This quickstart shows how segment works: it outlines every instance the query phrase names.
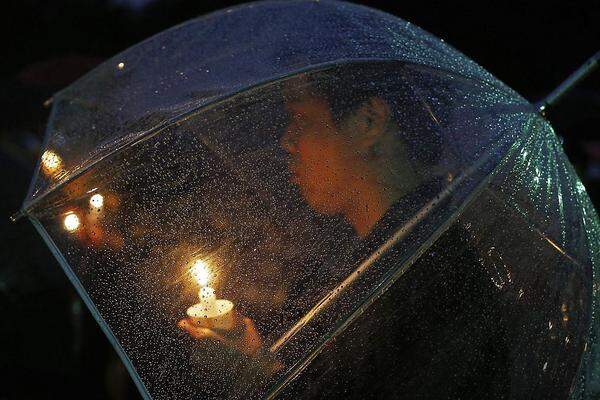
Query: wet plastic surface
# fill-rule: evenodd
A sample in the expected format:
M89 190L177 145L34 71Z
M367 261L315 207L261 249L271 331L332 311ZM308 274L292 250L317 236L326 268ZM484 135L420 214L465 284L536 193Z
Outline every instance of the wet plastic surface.
M599 220L549 125L523 99L459 53L402 20L344 3L295 1L247 6L187 23L155 37L113 59L56 96L46 149L25 208L120 354L144 395L159 398L198 398L344 395L389 396L399 391L436 399L436 391L478 399L482 393L501 398L592 396L597 364L598 298ZM297 29L300 20L317 15L312 33ZM270 14L281 16L272 25L259 29ZM230 42L229 48L206 39L214 36ZM245 35L255 40L246 45L234 39ZM337 45L343 32L350 34L342 47ZM474 375L482 386L468 385Z

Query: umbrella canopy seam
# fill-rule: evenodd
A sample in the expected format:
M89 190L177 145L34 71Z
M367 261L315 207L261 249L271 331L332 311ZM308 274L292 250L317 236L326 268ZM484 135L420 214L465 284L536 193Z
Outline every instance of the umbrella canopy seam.
M521 139L531 131L531 124L527 124L520 135L506 151L492 170L471 192L456 211L424 241L413 253L408 255L402 265L395 270L390 272L368 297L364 299L363 303L353 311L349 317L344 319L344 323L342 324L315 348L299 363L291 367L290 372L272 386L267 397L273 399L314 360L326 344L340 334L383 294L393 283L397 281L436 240L461 216L464 211L478 195L495 176L514 152L522 145ZM400 237L397 233L377 250L374 261L385 253ZM283 339L272 347L270 351L277 351L279 347L284 345L291 338L284 335ZM299 328L303 327L307 323L300 320L298 324L290 330L293 336ZM477 164L470 169L473 171L482 166L487 160L482 160ZM326 303L322 299L311 312L315 309L319 312L322 308L322 304ZM339 287L331 291L337 295L340 291ZM446 193L451 193L460 183L460 182ZM462 176L461 181L468 178L468 173ZM362 269L362 263L357 270ZM402 227L398 232L404 231ZM422 209L428 209L427 205ZM563 254L569 256L561 250Z
M123 142L108 150L105 155L94 154L78 168L67 175L58 183L48 188L39 195L22 205L20 212L16 214L16 218L29 214L31 210L47 196L51 193L61 188L91 169L97 164L126 148L133 146L160 133L161 131L179 123L199 113L212 108L232 99L241 94L281 81L288 79L299 74L341 65L349 63L362 62L366 63L376 61L399 61L409 65L423 67L471 82L475 82L489 87L512 99L520 101L519 106L526 105L532 107L534 106L514 91L510 91L505 87L501 87L475 77L471 77L455 72L425 64L416 63L398 59L382 58L364 58L362 59L341 59L313 65L295 70L271 79L260 81L248 87L221 95L212 99L209 103L203 104L169 118L163 122L130 137L125 136ZM40 164L38 159L38 164L32 181L28 198L32 194L34 185L37 178ZM49 126L45 136L45 144L49 140L51 127ZM55 100L51 113L54 114L59 102ZM99 158L91 160L94 156Z

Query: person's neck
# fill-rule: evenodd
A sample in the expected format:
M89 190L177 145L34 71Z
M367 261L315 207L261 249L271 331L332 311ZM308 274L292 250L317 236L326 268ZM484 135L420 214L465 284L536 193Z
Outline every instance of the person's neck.
M382 192L376 184L371 185L368 181L362 181L359 187L353 188L353 195L344 214L353 227L359 237L365 238L394 202L393 196L389 196Z

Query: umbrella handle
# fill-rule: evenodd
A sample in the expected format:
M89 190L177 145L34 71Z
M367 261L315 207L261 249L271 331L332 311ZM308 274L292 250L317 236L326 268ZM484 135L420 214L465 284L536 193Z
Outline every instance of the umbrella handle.
M590 74L593 70L597 68L600 61L600 51L599 50L557 87L543 99L535 104L540 114L544 115L547 109L555 104L571 89L582 80Z

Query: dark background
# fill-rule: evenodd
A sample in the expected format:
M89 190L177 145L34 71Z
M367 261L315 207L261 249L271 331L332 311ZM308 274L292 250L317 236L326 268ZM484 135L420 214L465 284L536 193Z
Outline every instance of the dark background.
M0 222L0 399L43 398L135 398L139 396L107 340L81 302L57 263L31 225L25 219L11 225L7 217L18 209L26 193L38 153L49 110L42 106L45 100L105 59L150 36L187 19L241 2L237 1L191 0L157 1L137 0L21 0L2 4L0 15L3 42L0 48L0 166L2 174ZM406 1L382 1L355 1L382 9L407 20L444 39L532 101L539 100L600 47L600 1L590 1L545 3L525 2L448 2L444 7L434 0ZM565 149L598 208L600 197L600 71L596 71L548 114L564 143Z

